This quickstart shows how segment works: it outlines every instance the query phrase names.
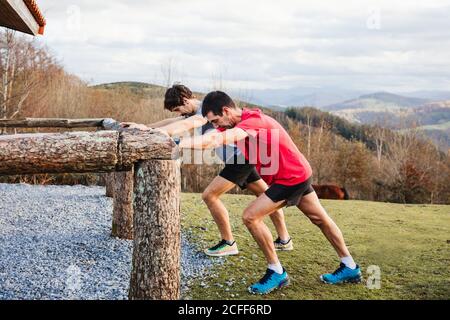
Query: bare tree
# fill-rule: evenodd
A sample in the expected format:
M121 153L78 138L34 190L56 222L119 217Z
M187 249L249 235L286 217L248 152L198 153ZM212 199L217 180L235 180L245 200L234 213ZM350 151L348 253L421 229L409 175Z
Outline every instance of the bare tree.
M377 161L379 169L381 169L381 161L383 153L383 149L385 148L386 133L386 129L385 128L380 126L375 126L371 131L371 136L374 140L376 149L376 153Z
M411 129L398 134L390 135L386 143L387 147L386 152L386 163L383 167L383 180L387 181L390 188L393 194L392 200L407 203L420 203L432 201L433 196L432 191L440 189L432 183L438 178L439 174L436 169L439 165L439 153L433 144L425 140L417 130Z
M310 157L311 151L311 140L312 124L312 120L310 115L308 111L307 116L307 125L306 123L308 130L307 147L307 156Z
M45 69L54 62L45 49L38 48L33 42L17 36L15 32L10 30L0 32L0 73L1 77L0 88L0 119L12 119L17 117L22 111L25 102L37 85Z
M163 77L164 84L167 88L171 86L172 85L174 69L174 64L173 59L171 56L168 60L161 64L161 73Z

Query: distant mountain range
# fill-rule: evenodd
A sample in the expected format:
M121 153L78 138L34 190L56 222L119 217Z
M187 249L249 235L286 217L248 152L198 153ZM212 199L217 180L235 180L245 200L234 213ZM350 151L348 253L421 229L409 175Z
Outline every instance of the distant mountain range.
M392 102L402 102L406 99L408 103L417 104L420 100L414 102L414 98L430 101L435 101L450 100L450 91L424 91L398 92L391 93L387 92L379 92L373 93L368 91L356 90L350 90L346 89L329 87L321 88L313 88L295 87L287 89L269 89L249 91L244 100L251 102L258 105L269 107L273 106L280 107L298 107L307 106L321 108L359 98L366 96L372 96L374 95L383 100L386 99ZM239 95L237 91L236 94Z
M280 107L303 106L308 106L321 107L347 100L365 93L361 91L347 90L328 88L323 88L319 89L315 88L307 88L295 87L297 88L283 89L254 90L244 99L255 104L267 107Z
M384 125L393 127L404 126L434 124L450 121L449 115L450 100L436 101L429 99L402 96L385 92L376 93L363 95L357 98L325 106L319 109L327 111L353 122ZM432 113L438 113L434 116L431 116Z
M380 92L371 93L331 88L316 89L306 88L294 88L290 89L270 90L254 90L248 100L259 105L278 109L288 107L303 107L307 106L314 107L345 119L353 123L366 124L376 124L393 129L404 130L416 129L421 130L440 147L444 150L450 149L450 91L418 91L398 93Z
M429 98L404 96L399 95L386 92L380 92L376 93L362 95L357 98L348 100L319 108L354 123L367 124L374 124L398 130L413 129L421 130L438 145L445 150L450 149L450 99L436 101L430 97L434 95L428 94ZM433 96L448 97L443 92Z
M398 109L407 109L416 107L431 101L428 99L407 97L385 92L379 92L370 94L362 95L357 98L338 103L337 103L322 107L321 109L328 111L332 111L353 110L358 109L367 111L372 110L377 111L381 110L386 111Z
M436 101L441 100L450 100L450 91L412 91L414 92L398 93L399 94L405 96L411 97L428 99Z

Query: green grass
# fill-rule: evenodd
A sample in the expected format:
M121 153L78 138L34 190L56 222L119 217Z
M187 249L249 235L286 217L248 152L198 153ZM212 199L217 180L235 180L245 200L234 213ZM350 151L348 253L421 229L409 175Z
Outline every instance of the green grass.
M322 284L318 278L321 273L333 271L338 265L339 261L334 251L319 230L295 207L285 211L288 229L294 242L294 251L278 253L280 260L290 275L291 285L285 289L276 291L265 297L250 295L247 291L247 287L262 276L266 268L266 263L262 254L241 220L242 211L253 198L252 196L226 195L222 199L229 210L232 228L241 253L237 256L210 259L222 259L225 263L216 265L210 277L196 280L191 289L189 296L194 299L404 299L450 299L450 206L438 205L408 205L359 201L321 201L343 232L350 250L362 269L364 280L362 284L333 286ZM214 244L220 239L217 228L199 194L182 194L182 225L184 230L189 231L199 250ZM371 265L378 265L381 270L381 289L367 289L365 281L368 277L367 267ZM273 227L268 219L268 224L273 232ZM234 283L230 286L226 285L229 280Z

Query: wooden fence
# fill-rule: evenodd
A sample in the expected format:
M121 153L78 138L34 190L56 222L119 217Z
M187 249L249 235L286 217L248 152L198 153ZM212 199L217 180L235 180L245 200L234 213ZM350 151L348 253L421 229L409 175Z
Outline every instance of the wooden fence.
M49 127L70 128L99 127L101 131L87 132L42 133L5 135L0 135L0 175L103 172L112 174L110 178L114 197L112 235L133 240L133 256L129 295L129 299L180 299L180 214L179 210L180 192L180 166L176 144L169 136L157 131L144 131L123 129L113 119L24 119L22 120L0 120L0 128L28 128Z

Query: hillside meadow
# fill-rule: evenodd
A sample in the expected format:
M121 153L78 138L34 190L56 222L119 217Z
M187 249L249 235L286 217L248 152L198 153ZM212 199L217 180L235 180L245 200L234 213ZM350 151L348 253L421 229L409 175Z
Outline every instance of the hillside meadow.
M191 298L196 299L404 299L450 299L450 205L410 205L360 201L344 201L322 200L323 205L342 230L352 253L362 269L364 280L362 284L332 286L321 283L318 276L322 273L334 271L339 262L332 248L317 228L296 208L290 208L285 211L288 228L294 243L294 251L279 252L279 258L291 277L291 286L263 297L251 295L247 292L247 287L264 275L266 264L262 254L241 220L242 211L254 197L243 195L224 195L223 200L229 210L233 230L240 251L240 255L223 258L210 258L222 260L223 264L217 264L207 278L199 279L192 285ZM200 251L220 240L216 226L199 194L185 193L181 198L182 226ZM370 288L376 286L374 270L380 267L380 289ZM268 218L268 225L273 229Z

